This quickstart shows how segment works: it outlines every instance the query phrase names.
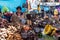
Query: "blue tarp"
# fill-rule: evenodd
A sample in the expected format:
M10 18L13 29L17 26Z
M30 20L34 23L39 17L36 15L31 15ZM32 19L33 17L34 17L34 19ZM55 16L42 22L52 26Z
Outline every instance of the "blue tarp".
M22 6L22 4L27 2L25 1L27 0L0 0L0 8L2 9L3 6L7 6L8 7L10 11L14 11L15 12L16 11L16 7L19 6L23 7ZM24 11L24 10L23 9L23 11Z
M49 11L50 10L49 6L44 6L44 11Z

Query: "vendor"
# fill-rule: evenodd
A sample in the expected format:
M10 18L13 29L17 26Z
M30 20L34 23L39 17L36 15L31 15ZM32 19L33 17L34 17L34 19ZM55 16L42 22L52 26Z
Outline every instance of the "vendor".
M21 8L20 6L19 6L16 8L17 12L16 11L17 16L21 17L19 16L22 15Z
M17 9L16 15L18 16L22 24L25 24L26 22L25 17L24 19L24 15L21 11L21 7L19 6L15 9Z

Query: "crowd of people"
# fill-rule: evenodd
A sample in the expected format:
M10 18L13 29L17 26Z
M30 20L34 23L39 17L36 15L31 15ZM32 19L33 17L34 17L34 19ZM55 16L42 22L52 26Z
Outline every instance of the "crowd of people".
M57 28L59 28L60 24L59 16L57 15L55 15L50 18L48 17L50 16L46 15L42 18L42 17L39 16L41 15L35 14L37 15L33 14L35 15L31 14L26 14L25 16L25 13L21 12L21 7L17 7L16 9L17 9L16 13L14 13L6 12L2 14L1 12L0 15L0 40L39 40L40 37L40 40L48 40L48 39L44 39L45 37L44 38L42 33L44 29L46 24L49 24ZM49 39L51 40L56 40L56 39L52 37L54 39Z

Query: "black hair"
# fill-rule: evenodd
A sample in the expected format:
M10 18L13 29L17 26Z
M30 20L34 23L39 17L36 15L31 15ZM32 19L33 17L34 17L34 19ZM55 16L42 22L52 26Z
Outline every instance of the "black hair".
M18 10L19 8L21 11L21 7L19 5L16 9Z
M39 7L41 5L36 5Z

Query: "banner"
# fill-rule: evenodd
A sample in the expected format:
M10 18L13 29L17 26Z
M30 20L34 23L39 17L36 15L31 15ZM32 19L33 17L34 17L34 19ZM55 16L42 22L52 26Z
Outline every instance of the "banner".
M33 9L37 9L37 5L39 4L41 0L28 0L27 2L29 3L30 2L32 10Z

